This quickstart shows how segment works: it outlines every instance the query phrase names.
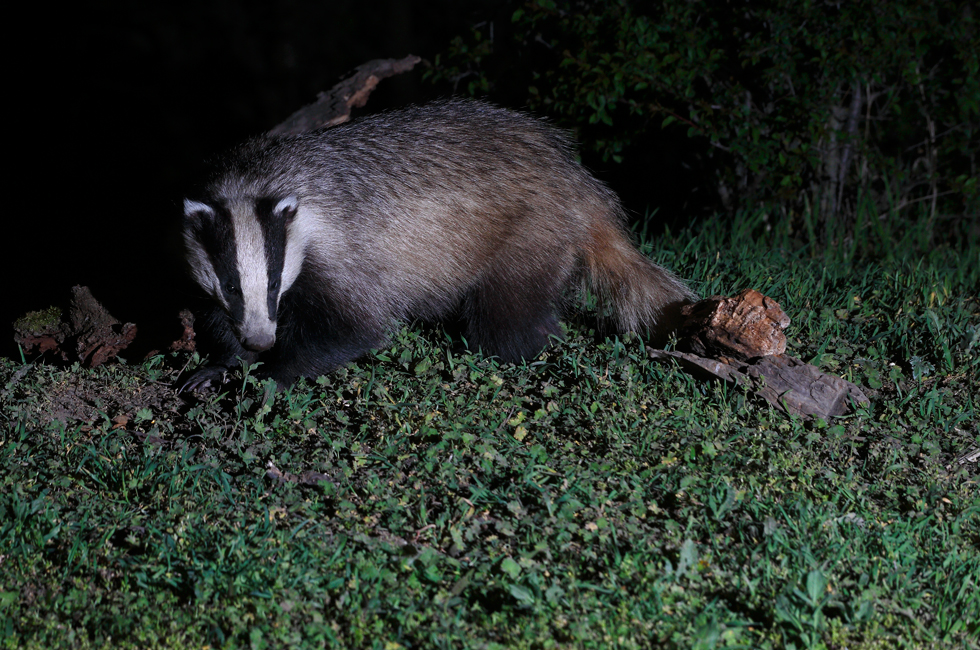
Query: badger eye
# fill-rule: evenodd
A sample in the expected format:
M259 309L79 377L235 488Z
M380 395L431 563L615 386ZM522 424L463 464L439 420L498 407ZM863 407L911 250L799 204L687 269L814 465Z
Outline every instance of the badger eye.
M233 282L225 282L222 287L223 290L226 295L239 295L240 291L239 287Z
M279 291L280 287L280 279L276 278L269 283L269 289L270 293L274 293Z

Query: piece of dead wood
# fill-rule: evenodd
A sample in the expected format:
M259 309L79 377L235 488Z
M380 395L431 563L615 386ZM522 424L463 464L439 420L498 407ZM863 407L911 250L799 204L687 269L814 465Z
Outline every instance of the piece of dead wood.
M337 125L350 120L351 108L364 106L370 94L382 79L411 70L421 59L413 54L400 59L376 59L357 66L353 74L326 91L319 93L315 102L300 109L269 131L269 135L279 136L300 134L318 129Z
M961 455L953 462L945 466L947 471L952 471L964 465L971 464L976 464L980 463L980 447L973 446L967 450L967 452Z
M682 312L686 319L678 333L679 338L684 339L689 351L702 356L724 355L744 359L784 354L786 347L786 337L783 331L790 325L790 319L775 301L755 290L747 289L732 297L713 296L683 308Z
M75 349L77 357L87 367L96 367L115 357L133 341L137 333L137 326L132 323L123 323L112 316L94 297L87 286L74 286L72 290L72 297L69 309L71 330L75 339Z
M170 350L175 351L194 352L196 349L196 334L194 328L194 314L188 309L184 309L179 312L179 316L183 330L181 338L171 343Z
M96 367L115 357L133 341L138 331L134 323L123 323L111 315L94 297L87 286L74 286L71 291L68 321L63 320L62 310L54 306L43 312L32 312L14 323L15 340L26 352L33 353L36 346L38 353L50 352L54 356L64 361L78 361L88 367Z
M52 356L64 361L68 361L67 354L60 348L69 334L69 326L62 319L62 310L55 305L44 310L28 312L16 320L13 324L15 342L19 345L24 353L29 356L51 352Z
M803 417L828 419L848 413L853 404L869 403L868 399L857 386L839 377L825 373L815 367L785 353L786 339L783 331L791 322L776 301L754 290L746 290L733 297L713 296L685 308L684 313L687 318L679 331L678 351L651 350L650 354L653 359L674 359L693 376L703 379L719 379L742 387L766 400L785 413Z

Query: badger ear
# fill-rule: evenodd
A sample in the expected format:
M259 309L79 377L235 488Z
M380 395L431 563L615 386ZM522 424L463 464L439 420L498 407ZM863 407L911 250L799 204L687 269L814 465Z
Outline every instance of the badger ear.
M184 199L184 215L185 219L194 219L198 220L205 217L209 218L214 216L215 213L213 208L207 204L189 199Z
M298 199L294 194L280 200L276 205L273 211L273 214L280 218L284 219L288 223L295 217L298 207Z

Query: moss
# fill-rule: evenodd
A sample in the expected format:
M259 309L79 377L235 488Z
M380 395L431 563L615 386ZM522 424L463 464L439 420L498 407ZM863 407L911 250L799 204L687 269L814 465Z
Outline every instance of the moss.
M59 327L61 322L62 310L54 305L44 310L28 312L13 322L14 329L21 332L37 332Z

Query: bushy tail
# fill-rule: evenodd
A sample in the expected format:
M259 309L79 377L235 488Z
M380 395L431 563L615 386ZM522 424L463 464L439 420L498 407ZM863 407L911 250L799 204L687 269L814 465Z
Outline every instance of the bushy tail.
M585 251L585 260L590 280L590 288L610 311L617 330L621 332L632 331L647 335L654 345L664 345L670 333L678 328L683 320L680 311L682 306L696 300L697 296L676 276L644 257L630 242L619 226L598 219L593 225L590 239Z

